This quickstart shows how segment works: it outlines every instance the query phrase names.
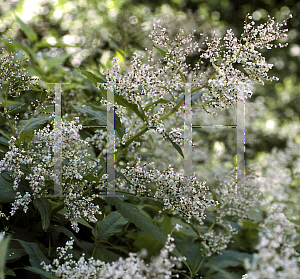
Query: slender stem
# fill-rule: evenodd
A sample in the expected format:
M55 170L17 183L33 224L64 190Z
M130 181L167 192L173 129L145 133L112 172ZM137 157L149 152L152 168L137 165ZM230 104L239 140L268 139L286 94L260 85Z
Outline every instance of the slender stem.
M95 229L94 244L94 248L92 253L92 257L93 257L97 246L97 221L95 224Z

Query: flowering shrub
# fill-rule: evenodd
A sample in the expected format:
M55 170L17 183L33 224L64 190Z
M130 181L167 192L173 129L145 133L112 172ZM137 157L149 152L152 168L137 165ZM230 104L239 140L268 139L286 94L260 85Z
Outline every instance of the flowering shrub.
M41 130L40 125L49 122L53 123L54 114L50 112L50 117L42 117L41 113L46 109L43 102L38 105L30 118L17 125L18 116L15 116L15 124L11 123L8 100L16 89L6 86L10 79L9 70L5 71L0 83L5 99L3 116L7 119L12 133L9 140L2 140L8 149L0 163L2 196L1 217L6 217L7 230L14 231L7 221L13 221L22 206L24 215L39 212L41 219L39 234L43 230L54 243L61 232L72 238L65 248L58 248L59 254L51 266L41 247L29 239L17 240L27 253L34 272L44 274L36 260L40 260L45 270L63 278L171 278L173 273L181 273L187 278L195 278L200 273L209 275L215 272L212 264L204 262L209 258L214 259L233 243L232 237L240 232L237 220L253 218L247 212L259 202L258 184L252 180L253 173L247 173L244 184L236 185L234 173L230 173L216 187L208 187L205 182L196 181L196 176L186 177L170 163L170 158L154 158L151 164L145 162L138 156L143 145L138 141L158 143L159 139L168 140L177 152L182 155L181 147L184 141L181 128L176 127L184 109L182 92L184 83L193 83L192 94L194 106L201 106L207 113L211 107L221 111L252 95L251 86L256 82L277 79L267 75L272 67L258 50L264 48L270 49L278 45L270 43L286 36L287 29L280 29L286 24L286 20L277 25L273 18L255 28L248 14L241 39L237 39L230 29L223 38L205 38L203 50L193 39L193 34L184 35L183 28L172 40L164 28L154 23L150 37L153 43L153 49L134 54L133 59L126 71L121 71L118 60L114 59L113 68L107 70L99 77L87 71L82 71L101 91L106 98L109 89L114 91L115 104L110 104L102 97L101 104L116 107L115 126L118 138L115 143L116 192L121 193L128 202L112 197L102 197L106 187L105 165L106 141L105 132L98 131L82 140L80 133L79 118L62 120L62 172L63 176L62 191L63 197L57 198L44 196L52 193L53 183L57 178L53 168L55 164L54 148L57 132L48 124ZM284 257L286 263L293 267L293 275L297 270L296 261L289 256L296 253L293 248L285 250L276 261ZM136 249L148 244L147 263L127 248L132 244ZM246 268L249 272L244 277L255 278L257 270L266 267L257 265L255 261L261 258L259 253L252 265L247 261ZM186 232L175 232L176 239L171 238L172 219L181 221ZM83 108L98 121L102 111L98 108L72 106L82 112ZM73 232L80 233L80 225L94 241L78 241ZM199 53L199 61L193 69L185 62L189 54ZM186 269L181 272L173 269L176 259L168 256L170 252L177 256L177 260L182 261ZM66 255L67 248L72 248L74 241L85 253L79 256L79 251ZM116 250L130 256L124 260L103 243L108 243ZM25 76L16 75L22 90L27 90ZM7 57L0 61L3 65L18 68L18 64L6 64ZM129 244L115 245L123 238L134 242ZM200 66L205 63L210 64L210 71L204 72ZM70 221L72 231L64 227L65 221L61 216ZM281 263L271 270L275 274L281 267ZM283 214L279 221L289 226ZM261 247L268 245L270 240L263 239ZM52 96L48 94L46 101L53 104ZM49 243L48 257L54 257ZM177 246L169 244L171 240L177 241ZM271 226L273 221L271 217L266 224ZM111 259L110 263L104 261L106 256ZM101 151L96 156L94 147ZM272 238L269 232L265 231L268 238ZM290 228L289 233L296 233ZM135 231L139 228L143 233Z
M46 271L51 271L60 278L116 278L137 278L141 279L145 278L158 278L165 279L173 277L171 270L175 265L179 265L183 258L179 258L179 259L172 257L168 260L168 254L174 249L175 245L169 243L175 239L169 234L166 242L158 257L152 260L151 264L145 264L142 258L147 254L147 251L143 251L138 255L135 253L129 253L129 257L125 259L120 258L118 261L110 263L106 263L99 260L95 261L93 257L88 259L88 261L85 260L84 255L77 261L72 260L72 254L66 255L67 249L73 249L74 240L72 239L66 243L65 248L59 247L57 249L59 255L58 258L53 260L53 265L57 267L54 269L52 265L47 265L43 262L41 263ZM59 260L63 258L65 260L64 264L59 265ZM176 225L174 229L179 230L180 226ZM177 273L177 277L179 277Z

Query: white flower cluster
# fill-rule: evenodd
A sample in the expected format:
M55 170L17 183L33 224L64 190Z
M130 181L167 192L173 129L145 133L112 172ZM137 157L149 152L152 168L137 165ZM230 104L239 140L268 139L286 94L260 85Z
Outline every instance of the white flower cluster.
M35 137L28 145L27 149L17 148L15 144L15 138L12 137L9 148L11 149L5 154L5 158L0 162L0 171L7 169L11 174L14 179L14 190L17 190L22 177L25 176L25 180L28 180L32 193L26 192L23 196L20 192L16 192L17 196L12 205L11 216L13 216L20 206L24 206L23 210L26 212L29 204L33 199L41 197L42 194L48 194L49 182L55 180L57 175L54 171L55 158L54 147L57 134L57 129L50 130L49 124L39 131L34 131ZM76 119L74 121L62 122L62 156L63 160L62 171L62 192L65 204L67 210L66 217L70 219L73 229L78 232L78 219L85 218L89 221L93 222L97 221L95 214L101 212L98 206L94 205L92 201L97 195L93 194L88 196L84 195L84 191L91 188L96 181L91 183L84 179L84 176L91 173L96 177L96 173L97 162L87 161L88 157L90 156L87 152L88 142L80 139L78 132L82 127L76 128L75 124L80 120ZM97 187L105 186L105 179L98 181ZM1 216L6 216L2 212Z
M232 171L224 180L215 191L216 196L219 203L217 208L217 212L216 223L223 226L227 229L232 233L237 233L236 229L233 228L228 221L224 221L225 216L231 216L235 218L250 219L252 218L246 213L255 206L259 201L259 195L260 195L258 182L254 180L255 176L252 173L252 169L249 169L247 174L245 175L245 179L241 179L237 182L236 176L236 172ZM238 177L240 177L241 172L238 170Z
M217 205L218 203L206 197L206 191L208 191L208 186L205 185L205 182L200 182L196 181L196 177L188 178L184 177L181 173L177 172L175 173L173 169L170 165L164 172L161 172L156 168L148 170L150 164L145 164L141 166L140 158L137 158L135 165L131 167L127 166L122 172L132 184L133 188L138 190L138 194L149 191L145 185L149 183L156 183L156 190L154 198L164 201L164 210L168 209L172 210L174 214L180 214L188 223L193 216L198 219L201 224L205 216L204 212L206 208L212 205Z
M276 45L269 43L275 40L286 37L288 29L279 29L283 26L287 24L287 19L280 23L275 24L274 18L269 17L268 22L260 25L254 29L255 22L248 23L245 20L244 31L239 41L235 36L232 30L227 30L227 34L223 38L225 44L221 44L221 38L216 38L216 34L209 43L207 37L204 43L207 45L207 50L201 54L201 58L209 59L216 71L214 77L208 80L207 92L203 93L204 102L210 102L213 107L222 110L233 104L238 100L243 100L244 95L249 97L252 95L251 86L255 81L264 84L263 80L279 80L275 77L270 78L267 74L273 65L266 63L265 57L255 49L278 47ZM236 63L241 64L247 76L241 71L235 68ZM252 19L248 13L247 19ZM287 45L282 45L279 43L279 47L283 47ZM288 19L292 17L291 14Z
M53 272L58 278L73 279L90 279L94 278L111 279L129 279L133 278L140 279L147 279L151 278L160 279L167 279L175 276L180 277L177 275L172 275L172 269L175 265L179 267L181 266L181 261L186 259L185 257L179 258L171 256L169 257L169 252L172 252L176 245L170 243L175 240L171 236L174 229L178 230L182 227L178 223L168 236L167 240L158 257L154 258L149 264L145 263L143 259L141 259L147 255L147 250L142 250L140 254L134 253L129 253L129 257L125 259L120 257L118 261L110 263L106 263L99 260L96 260L92 257L87 260L84 257L84 253L78 261L73 260L73 254L66 254L68 249L72 249L73 247L74 240L72 239L66 243L66 248L57 247L58 258L53 260L53 264L46 265L44 261L40 263L46 271ZM59 261L63 259L64 263L60 264Z
M299 256L294 247L299 243L295 240L298 236L294 224L287 219L283 212L282 214L284 204L275 204L271 205L270 212L271 212L262 225L262 232L260 232L260 241L256 248L259 252L253 256L252 263L248 260L245 261L245 267L247 271L247 279L258 279L262 278L271 279L295 279L299 278L300 270L298 266Z
M203 240L201 242L202 248L204 252L205 256L209 257L214 254L221 254L221 251L226 249L227 248L227 244L231 242L232 237L231 233L225 232L219 232L217 233L213 230L207 233L206 233L202 236Z

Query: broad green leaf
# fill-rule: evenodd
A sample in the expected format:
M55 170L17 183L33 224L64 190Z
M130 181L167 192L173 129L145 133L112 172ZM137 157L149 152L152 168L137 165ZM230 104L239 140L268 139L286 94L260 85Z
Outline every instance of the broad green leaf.
M48 121L49 121L50 118L48 117L43 118L41 117L36 117L38 118L34 118L27 120L23 120L19 121L20 123L19 128L18 126L18 131L21 131L21 134L36 129Z
M108 215L101 221L100 220L97 224L97 239L98 241L103 240L105 240L119 232L122 231L123 226L128 223L128 220L125 218L119 213L115 211L116 212L112 212ZM93 234L95 238L95 231L93 228Z
M93 227L86 221L82 218L81 217L78 221L78 223L79 223L91 229L93 229Z
M29 25L25 23L16 15L15 14L16 19L20 25L20 26L22 30L25 34L28 39L32 42L37 40L37 36L32 27Z
M104 112L98 111L94 111L90 106L86 106L84 107L72 105L74 108L76 110L83 113L89 113L87 114L91 115L91 119L93 119L97 120L98 124L101 125L106 126L107 124L107 117Z
M156 226L148 219L142 214L139 211L138 207L133 205L129 203L127 203L118 198L110 197L106 197L106 202L111 205L115 205L119 213L120 213L131 222L133 223L140 229L155 239L159 241L164 245L167 239L167 238L162 231L162 229ZM175 248L172 252L175 256L179 257L183 256L178 252L179 251Z
M29 260L32 266L37 268L41 268L41 267L40 263L43 261L47 264L51 263L50 262L50 260L46 258L46 257L41 250L37 243L29 242L24 241L19 239L14 239L16 240L20 243L26 252L29 256Z
M13 185L10 181L9 183L4 177L5 173L4 170L0 175L0 191L1 195L0 196L0 203L12 202L15 201L16 195L15 191L13 189Z
M25 269L32 272L36 274L42 275L46 278L53 279L58 279L58 277L55 277L57 276L51 274L51 273L36 267L28 266L23 269Z
M39 198L41 199L35 199L33 202L33 203L40 213L42 221L42 227L44 231L48 231L47 230L50 224L50 219L52 212L52 207L50 203L45 199L43 198Z
M170 234L170 233L172 230L172 217L167 215L166 216L165 214L164 219L161 226L163 233L166 235Z
M4 278L4 269L6 264L6 260L8 248L8 244L10 240L10 236L4 236L4 238L0 243L0 278Z
M164 98L160 98L160 99L150 104L146 105L144 109L145 111L151 108L156 104L162 103L165 104L172 102L171 101L163 99Z
M125 203L125 202L117 198L111 197L106 197L106 199L107 203L111 205L115 205L119 213L120 213L131 222L133 223L139 228L146 233L159 241L163 244L164 244L166 240L166 236L165 236L160 228L156 226L148 219L142 214L139 211L138 207L133 205L129 203Z
M169 135L166 133L165 134L165 135L167 138L172 144L182 157L184 158L184 155L180 146L181 145L176 144L178 143L173 142Z

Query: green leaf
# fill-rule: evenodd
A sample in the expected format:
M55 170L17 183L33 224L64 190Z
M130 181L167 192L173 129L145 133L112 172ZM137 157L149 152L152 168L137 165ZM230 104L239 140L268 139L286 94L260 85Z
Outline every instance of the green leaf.
M40 263L43 261L47 264L51 263L50 262L43 253L37 243L30 242L26 242L22 240L18 239L14 239L16 240L20 243L26 252L29 256L29 260L32 266L37 268L41 268L41 267Z
M11 135L7 134L9 133L5 131L6 130L0 129L1 134L6 137L6 139L10 140L11 139Z
M161 103L166 104L171 102L171 101L163 99L164 98L160 98L160 99L150 104L146 105L144 109L145 111L151 108L155 105Z
M98 241L103 240L105 240L117 233L121 231L122 231L123 226L128 223L128 220L121 215L120 213L115 211L116 212L112 212L108 215L101 221L100 220L97 224L97 239ZM93 229L93 234L95 238L95 229Z
M98 124L101 125L106 126L107 124L107 116L103 113L105 112L97 111L97 112L93 110L90 106L86 106L84 107L72 105L74 108L76 110L83 113L87 113L92 116L89 118L97 120Z
M166 56L167 52L163 49L157 46L154 47L158 50L159 50L159 51L163 56L164 58Z
M125 128L122 124L118 115L115 114L115 128L116 132L120 139L120 141L123 137L125 132Z
M34 135L32 131L27 131L29 132L23 133L20 135L20 142L25 143L23 144L27 144L29 143L33 140L34 136Z
M79 72L81 73L94 83L94 84L97 88L98 84L99 83L105 83L106 81L105 77L104 75L98 76L97 76L91 72L89 71L84 70Z
M166 216L165 214L164 219L161 226L163 233L166 235L170 234L170 233L172 230L172 217L167 215Z
M122 96L118 94L114 91L114 101L118 104L122 106L127 108L136 114L141 118L141 120L145 121L144 115L140 112L138 106L135 104L129 102ZM101 87L100 87L103 93L106 97L107 99L107 90L105 90Z
M117 198L111 197L106 197L106 199L107 203L111 205L115 205L119 213L120 213L131 222L133 223L139 228L146 233L151 236L155 239L159 241L163 244L165 244L166 238L161 229L153 224L153 223L142 214L139 211L138 207L133 205L129 203L125 203L125 202Z
M139 211L138 207L133 205L129 203L127 203L118 198L110 197L106 197L106 202L111 205L115 205L119 213L120 213L131 222L135 224L138 228L145 232L148 235L159 241L164 245L167 239L167 238L162 231L162 229L156 226L148 219L142 214ZM178 252L179 251L175 248L172 252L175 256L179 257L183 256Z
M237 266L243 265L244 261L246 258L250 260L251 262L252 258L252 255L247 253L243 253L232 250L224 250L223 252L222 250L222 255L219 255L215 257L215 261L217 262L217 266L220 268L236 267Z
M4 270L6 263L6 257L8 248L8 244L11 236L4 236L4 238L0 243L0 277L1 279L4 278Z
M25 23L16 15L15 14L16 19L20 25L20 26L22 30L25 34L28 39L32 42L36 40L37 40L37 36L35 32L34 31L31 26Z
M9 146L9 142L6 138L0 137L0 142L3 146L4 145L8 147Z
M163 246L163 244L159 242L150 236L149 235L145 235L139 234L136 238L134 243L133 244L136 249L140 251L142 248L146 249L148 253L147 257L156 256L158 255Z
M43 198L39 198L41 199L35 199L33 202L33 203L40 213L42 221L42 227L44 231L48 231L47 230L50 224L50 219L52 212L52 207L50 203L45 199Z
M36 274L37 274L45 276L46 278L53 279L58 279L58 277L55 277L57 276L51 274L51 273L46 271L39 268L34 267L30 266L26 266L28 267L23 268Z
M15 191L13 189L13 183L9 182L3 177L5 177L5 173L3 170L2 173L0 175L0 194L1 192L0 199L0 203L4 203L11 202L15 201L16 195Z
M181 148L177 143L173 142L169 135L166 133L165 134L165 135L167 138L172 144L182 157L184 158L184 156L183 152Z
M21 134L36 129L42 125L43 124L50 120L50 118L48 117L43 118L41 117L37 117L39 118L34 118L27 120L23 120L19 121L20 123L18 130L21 131Z

